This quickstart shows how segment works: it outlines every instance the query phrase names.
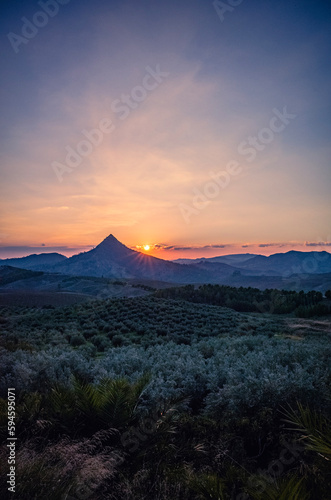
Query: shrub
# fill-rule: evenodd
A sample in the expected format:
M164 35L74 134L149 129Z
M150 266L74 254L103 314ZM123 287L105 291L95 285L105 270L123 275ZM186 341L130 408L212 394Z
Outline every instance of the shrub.
M81 336L80 334L78 335L73 335L70 339L70 345L74 346L72 347L77 347L83 345L86 341L82 334Z
M93 336L90 340L96 346L97 350L102 352L110 346L110 342L108 338L104 335L101 334Z
M112 343L114 347L121 347L124 343L124 337L121 335L114 335L112 339Z

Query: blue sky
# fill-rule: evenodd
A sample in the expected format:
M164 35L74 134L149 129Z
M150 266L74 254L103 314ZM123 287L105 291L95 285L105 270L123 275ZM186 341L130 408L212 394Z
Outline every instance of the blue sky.
M215 245L214 254L261 249L309 248L306 243L329 242L331 238L330 219L330 34L331 6L329 2L242 1L220 19L212 2L199 0L162 2L150 1L71 1L54 7L58 12L52 17L35 14L44 10L37 2L12 0L1 4L1 157L0 254L5 255L7 247L42 247L89 248L111 233L130 247L150 244L152 253L169 259L178 257L171 248L193 248L180 256L206 253L205 245ZM66 156L88 137L82 132L98 129L102 120L111 121L114 130L103 133L99 145L93 145L75 168L66 162ZM13 34L22 36L23 18L46 24L23 43L13 42ZM255 137L265 138L251 163L237 148ZM238 163L237 175L228 174L227 184L211 187L212 173L226 172L231 161ZM276 119L275 110L294 116L285 124ZM158 69L164 76L153 80L147 73ZM284 127L280 132L270 132L271 122ZM129 95L132 108L123 99ZM225 245L223 252L216 245Z

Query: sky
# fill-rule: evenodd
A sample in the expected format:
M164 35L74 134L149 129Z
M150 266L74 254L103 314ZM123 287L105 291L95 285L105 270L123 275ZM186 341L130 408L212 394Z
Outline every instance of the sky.
M188 258L246 252L268 254L292 250L331 250L330 207L331 7L330 1L208 0L170 0L166 2L147 0L49 0L39 1L2 0L0 8L1 112L0 258L55 251L68 255L93 248L111 233L127 246L167 259Z

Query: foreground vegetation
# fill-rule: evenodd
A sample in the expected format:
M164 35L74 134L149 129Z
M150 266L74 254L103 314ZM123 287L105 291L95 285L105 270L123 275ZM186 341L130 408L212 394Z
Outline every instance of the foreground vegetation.
M0 453L1 469L7 469L7 431L6 400L8 387L16 387L17 467L17 498L32 499L160 499L245 499L327 499L331 487L330 464L331 454L330 407L330 323L260 313L245 313L214 305L148 296L141 298L95 301L63 308L6 307L0 310L1 338L0 426L2 445ZM3 498L7 498L6 479L4 475L0 486Z

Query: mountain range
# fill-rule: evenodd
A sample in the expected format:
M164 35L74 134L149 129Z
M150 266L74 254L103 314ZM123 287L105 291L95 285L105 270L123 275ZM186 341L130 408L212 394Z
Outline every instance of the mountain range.
M45 270L49 270L53 266L68 259L64 255L57 253L44 253L40 254L33 254L25 257L19 258L0 259L0 266L11 266L31 270L36 270L40 271Z
M279 253L268 256L250 254L228 255L217 257L189 260L191 259L179 259L174 262L185 264L200 264L208 262L211 263L225 263L230 264L243 271L250 272L256 275L260 275L289 276L293 274L310 274L327 273L331 272L331 254L325 251L317 252L308 252L290 251L285 253Z
M300 276L300 280L306 280L310 281L314 275L315 289L319 282L330 284L331 268L331 255L327 252L304 252L292 251L285 253L274 254L268 257L262 255L248 254L240 254L198 259L180 259L176 261L168 261L138 252L127 247L116 239L113 235L110 235L92 250L75 255L69 258L57 253L33 255L21 258L0 260L0 266L12 266L23 269L74 276L84 276L125 279L140 279L183 284L188 283L217 283L235 286L255 286L259 288L288 288L294 276Z

